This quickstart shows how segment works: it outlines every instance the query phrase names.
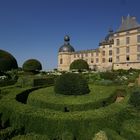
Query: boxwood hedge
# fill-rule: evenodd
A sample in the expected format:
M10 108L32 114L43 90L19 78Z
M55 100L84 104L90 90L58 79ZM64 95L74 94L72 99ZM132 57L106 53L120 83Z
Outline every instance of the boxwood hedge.
M94 135L96 133L100 130L107 127L115 130L119 130L120 128L123 117L120 117L122 119L118 119L121 111L125 109L129 98L127 95L123 102L118 103L114 103L106 107L93 110L82 111L66 112L68 113L53 110L48 108L44 109L34 107L27 104L24 104L16 100L16 97L18 94L25 93L26 90L31 92L31 90L23 88L16 88L10 91L12 93L5 96L1 99L0 108L0 113L2 114L2 118L1 118L3 123L9 120L11 126L15 128L25 128L25 132L28 133L32 132L35 133L47 135L50 139L62 138L62 136L64 132L68 132L72 133L74 137L78 140L91 140L91 139Z
M78 96L72 96L68 97L67 95L58 95L54 93L53 88L54 87L49 87L37 90L38 91L33 91L32 94L29 95L27 102L28 104L36 107L45 108L49 108L51 109L65 112L74 111L90 110L100 108L100 107L104 107L115 101L115 100L119 90L120 93L120 89L116 91L116 87L112 86L106 88L105 86L97 86L89 85L90 89L90 93L86 95Z
M19 135L15 137L12 138L12 140L50 140L47 135L42 135L31 133L24 135Z
M127 120L123 122L122 129L121 128L122 132L121 130L121 135L125 137L126 138L128 139L126 140L140 140L140 119L129 119L131 120Z

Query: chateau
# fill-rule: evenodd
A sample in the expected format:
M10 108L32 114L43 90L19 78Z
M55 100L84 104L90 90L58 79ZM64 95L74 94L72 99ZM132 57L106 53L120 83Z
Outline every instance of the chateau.
M63 71L68 71L69 69L70 64L75 60L80 59L86 60L89 65L90 69L95 70L102 71L114 69L115 70L119 69L123 69L127 70L131 68L136 69L140 69L140 24L136 21L136 17L133 17L128 15L127 17L122 17L122 22L120 26L116 32L114 32L110 29L108 34L107 35L104 40L99 43L99 47L96 49L87 50L75 51L75 50L70 44L70 37L65 35L64 40L64 45L63 45L59 48L58 57L58 70Z

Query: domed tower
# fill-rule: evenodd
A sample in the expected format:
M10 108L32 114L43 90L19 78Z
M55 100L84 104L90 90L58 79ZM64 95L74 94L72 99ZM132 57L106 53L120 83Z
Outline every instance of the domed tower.
M69 69L69 67L71 63L71 55L75 50L74 49L70 44L70 38L67 34L64 38L64 44L59 48L58 57L58 70L63 71L68 71Z

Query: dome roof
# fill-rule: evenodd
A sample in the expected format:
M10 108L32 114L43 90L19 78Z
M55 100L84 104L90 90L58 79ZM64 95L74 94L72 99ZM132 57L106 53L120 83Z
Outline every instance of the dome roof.
M3 50L0 50L0 71L7 71L13 69L17 69L18 67L16 59L9 53Z
M70 45L69 40L70 42L70 38L67 34L64 38L64 45L63 45L59 48L59 52L74 52L75 51L73 47Z
M113 30L110 29L108 34L106 35L105 40L106 41L112 40L113 34Z

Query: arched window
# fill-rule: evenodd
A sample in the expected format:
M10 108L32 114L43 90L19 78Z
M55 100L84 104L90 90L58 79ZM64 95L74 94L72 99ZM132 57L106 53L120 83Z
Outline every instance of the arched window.
M61 57L60 62L60 64L63 64L63 59Z

